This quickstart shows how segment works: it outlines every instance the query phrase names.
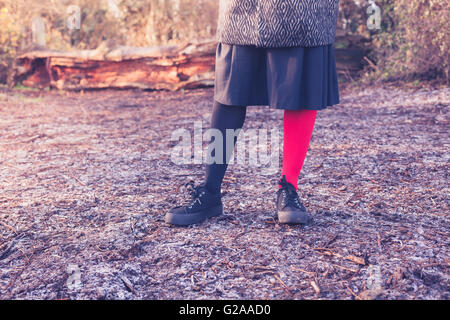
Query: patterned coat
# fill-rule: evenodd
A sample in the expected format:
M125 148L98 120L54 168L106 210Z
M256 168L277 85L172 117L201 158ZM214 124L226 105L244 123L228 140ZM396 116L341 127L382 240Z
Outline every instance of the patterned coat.
M335 39L339 0L220 0L219 9L219 17L217 33L217 40L222 43L240 45L254 45L260 47L290 47L297 46L308 47L319 46L334 43Z

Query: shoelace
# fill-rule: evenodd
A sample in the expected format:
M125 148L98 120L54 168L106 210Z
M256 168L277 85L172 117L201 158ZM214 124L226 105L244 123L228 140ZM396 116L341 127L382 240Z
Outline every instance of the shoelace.
M299 200L298 196L292 193L291 193L287 190L283 190L282 193L282 202L283 206L286 206L291 205L299 209L300 209L304 210L305 208L304 207Z
M291 205L299 209L304 210L305 210L305 208L301 202L299 200L297 192L288 184L284 176L283 177L280 181L282 196L282 202L283 206L286 206Z
M186 189L191 197L193 199L192 200L187 207L190 209L198 202L201 206L202 203L200 199L205 193L205 191L200 191L200 186L195 186L194 182L193 181L189 181L191 182L186 183Z

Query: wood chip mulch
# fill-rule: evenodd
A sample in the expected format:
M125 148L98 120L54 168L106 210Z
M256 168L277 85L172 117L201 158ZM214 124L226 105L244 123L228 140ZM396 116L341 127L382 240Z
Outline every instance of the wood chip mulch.
M182 185L191 179L201 183L204 168L200 165L176 165L171 162L171 133L178 128L192 129L195 121L203 120L203 127L208 128L213 96L212 88L180 92L117 90L63 93L0 88L0 299L449 299L449 151L450 89L404 89L379 86L362 90L345 90L340 104L319 112L308 154L300 178L299 196L314 218L308 226L284 226L277 223L274 200L279 172L268 173L264 169L240 164L231 164L223 186L225 215L192 227L176 228L164 224L164 214L169 208L189 199ZM249 107L245 128L282 128L282 111L259 107Z

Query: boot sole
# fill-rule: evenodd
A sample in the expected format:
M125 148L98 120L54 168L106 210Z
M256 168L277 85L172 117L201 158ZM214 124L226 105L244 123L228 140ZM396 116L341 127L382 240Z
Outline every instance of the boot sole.
M185 226L199 223L211 217L219 216L219 215L223 214L223 206L221 203L220 205L191 214L177 214L170 212L167 213L165 217L165 222L169 224L180 226Z
M277 212L278 218L280 224L306 224L310 221L310 217L307 212Z

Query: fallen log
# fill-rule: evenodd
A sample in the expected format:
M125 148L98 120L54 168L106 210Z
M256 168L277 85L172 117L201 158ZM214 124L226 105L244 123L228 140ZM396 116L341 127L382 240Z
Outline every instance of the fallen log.
M359 35L347 35L344 33L338 33L336 37L335 48L335 54L337 71L342 74L349 75L356 75L367 63L365 59L364 59L368 54L370 50L370 39L364 37Z
M68 52L64 52L48 50L37 50L28 52L17 57L15 72L15 82L21 82L26 86L42 88L47 87L69 90L113 88L131 88L176 90L182 88L188 88L213 85L216 43L212 41L198 42L183 45L146 48L120 47L111 50L101 45L97 50L87 50Z
M143 48L133 47L121 47L110 49L104 44L100 45L98 49L65 52L42 49L29 51L19 56L16 60L13 79L14 83L20 82L26 86L40 88L51 87L63 90L81 90L88 89L121 88L159 89L174 90L214 85L215 52L217 43L213 40L207 40L202 42L186 43L181 45ZM336 55L338 71L355 72L361 69L365 51L357 48L342 49L336 48Z

